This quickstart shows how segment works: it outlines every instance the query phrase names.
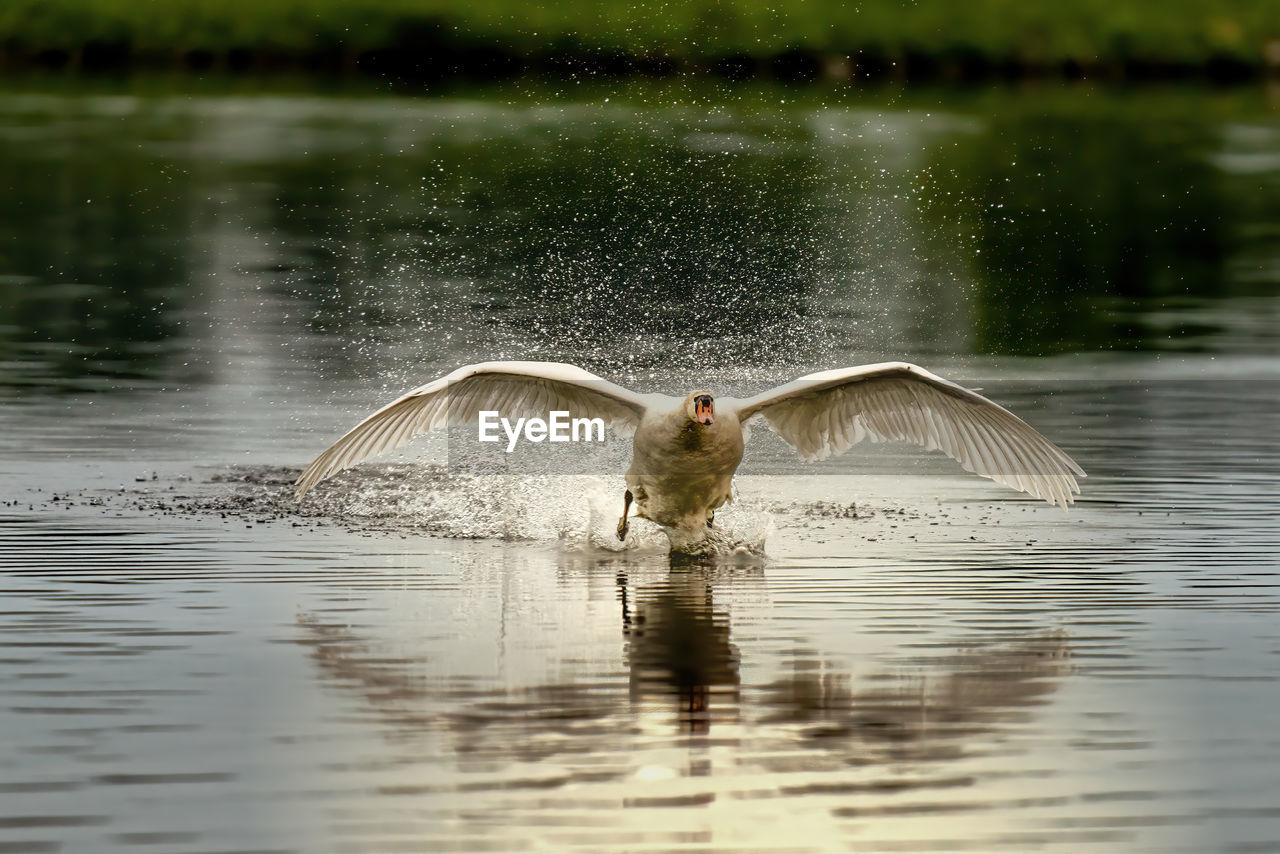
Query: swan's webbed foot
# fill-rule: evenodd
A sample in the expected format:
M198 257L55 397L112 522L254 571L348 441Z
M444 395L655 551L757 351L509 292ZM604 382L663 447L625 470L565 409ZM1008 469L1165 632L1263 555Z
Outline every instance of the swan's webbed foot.
M716 511L712 510L708 514L706 522L706 526L709 528L714 528L715 512Z
M627 490L624 495L624 511L617 527L617 536L620 542L625 539L629 529L628 517L629 509L633 500L633 496L631 491Z

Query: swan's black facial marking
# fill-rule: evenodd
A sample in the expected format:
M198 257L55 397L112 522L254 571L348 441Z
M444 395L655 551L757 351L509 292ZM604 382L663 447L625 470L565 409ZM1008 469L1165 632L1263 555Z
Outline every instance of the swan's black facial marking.
M713 397L708 394L701 394L694 397L694 410L695 420L699 423L705 426L710 426L714 421L714 412Z

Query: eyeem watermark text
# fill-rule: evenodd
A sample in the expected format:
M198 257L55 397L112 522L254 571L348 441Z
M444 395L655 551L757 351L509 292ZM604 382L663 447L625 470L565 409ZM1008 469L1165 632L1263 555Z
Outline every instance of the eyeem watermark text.
M605 424L602 418L570 418L569 411L551 411L549 421L538 417L517 419L514 425L497 411L479 411L478 426L478 441L494 443L501 441L498 431L500 426L508 441L506 452L513 451L522 433L526 441L540 443L544 441L559 442L604 441Z

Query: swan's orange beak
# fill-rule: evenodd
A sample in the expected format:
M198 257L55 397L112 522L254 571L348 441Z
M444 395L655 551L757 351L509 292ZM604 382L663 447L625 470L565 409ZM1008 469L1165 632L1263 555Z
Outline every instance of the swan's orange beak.
M709 395L700 395L694 398L694 404L695 420L699 423L705 426L709 426L714 423L714 417L713 398Z

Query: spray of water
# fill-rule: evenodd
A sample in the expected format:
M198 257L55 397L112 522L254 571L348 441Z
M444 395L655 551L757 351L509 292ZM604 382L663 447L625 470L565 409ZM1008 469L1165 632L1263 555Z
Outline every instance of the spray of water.
M722 557L762 555L772 527L771 515L763 508L729 505L718 511L715 526L699 537L682 538L646 520L634 518L625 541L617 539L616 530L622 507L623 481L592 475L464 474L439 465L373 464L342 473L309 494L301 504L292 499L292 485L298 470L278 467L238 467L213 475L210 494L184 504L185 511L228 513L262 519L323 525L334 524L356 531L415 533L451 539L484 539L555 543L566 552L678 553Z

